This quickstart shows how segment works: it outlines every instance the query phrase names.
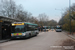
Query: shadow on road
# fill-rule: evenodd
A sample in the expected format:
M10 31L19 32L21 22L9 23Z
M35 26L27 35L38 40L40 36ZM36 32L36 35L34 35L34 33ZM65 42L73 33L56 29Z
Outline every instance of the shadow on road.
M11 39L11 41L20 40L27 40L38 36L31 36L33 37L25 38L19 38Z
M64 42L60 45L63 46L65 47L62 49L69 50L75 50L75 41L70 39L68 39L64 41L62 41Z

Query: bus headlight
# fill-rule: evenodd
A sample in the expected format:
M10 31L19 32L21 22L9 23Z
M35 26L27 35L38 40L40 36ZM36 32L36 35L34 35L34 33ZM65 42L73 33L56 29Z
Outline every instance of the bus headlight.
M13 34L10 35L13 36Z
M24 33L21 35L25 36L27 34Z

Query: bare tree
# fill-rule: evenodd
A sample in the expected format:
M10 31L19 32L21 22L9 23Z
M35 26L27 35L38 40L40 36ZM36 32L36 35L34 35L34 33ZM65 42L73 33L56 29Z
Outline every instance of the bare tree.
M0 9L0 13L2 16L6 16L9 17L14 18L16 10L16 5L14 1L12 0L4 0L6 1L2 1L0 4L1 8Z
M48 21L48 17L44 12L43 14L39 14L38 18L39 18L40 21Z
M24 11L23 7L20 5L17 7L16 16L16 18L21 20L25 22L29 22L31 19L32 14L30 12Z
M39 22L39 24L43 25L47 24L46 23L49 19L49 18L44 12L43 14L39 14L38 18Z
M32 13L28 12L23 9L22 5L18 5L18 7L13 0L1 0L0 7L1 5L0 10L0 15L7 17L12 17L10 18L18 19L25 22L31 22L35 23L35 17L32 16Z

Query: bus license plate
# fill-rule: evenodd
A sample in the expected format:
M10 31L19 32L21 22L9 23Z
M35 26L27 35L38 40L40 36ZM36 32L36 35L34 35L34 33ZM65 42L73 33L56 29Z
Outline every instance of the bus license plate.
M19 38L21 37L17 37L15 38Z
M22 33L18 33L18 35L22 35Z

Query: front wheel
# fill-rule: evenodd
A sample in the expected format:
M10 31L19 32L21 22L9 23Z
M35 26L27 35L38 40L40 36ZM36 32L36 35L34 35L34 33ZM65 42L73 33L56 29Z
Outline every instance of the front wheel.
M36 37L38 33L36 33L35 35Z

